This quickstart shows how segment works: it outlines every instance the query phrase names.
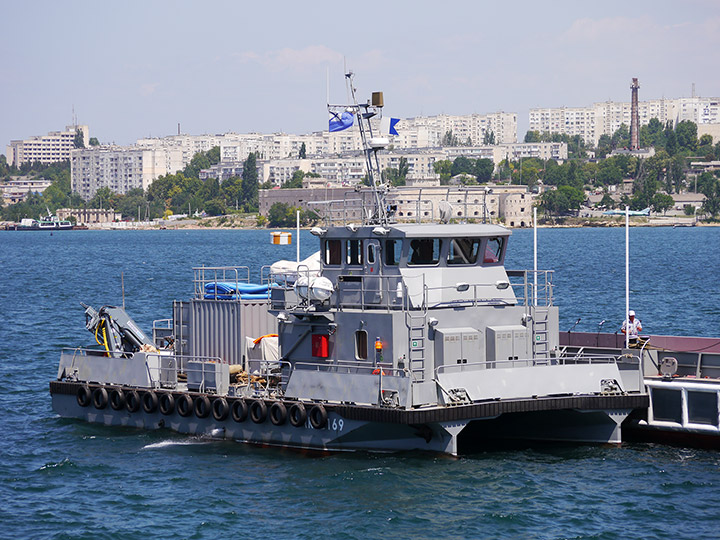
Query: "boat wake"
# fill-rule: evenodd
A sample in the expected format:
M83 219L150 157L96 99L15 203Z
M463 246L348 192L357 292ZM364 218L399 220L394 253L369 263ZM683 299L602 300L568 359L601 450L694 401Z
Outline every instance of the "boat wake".
M155 443L152 443L144 446L141 450L149 450L158 449L176 446L185 446L203 444L207 444L207 441L203 441L198 439L186 439L184 440L166 440Z

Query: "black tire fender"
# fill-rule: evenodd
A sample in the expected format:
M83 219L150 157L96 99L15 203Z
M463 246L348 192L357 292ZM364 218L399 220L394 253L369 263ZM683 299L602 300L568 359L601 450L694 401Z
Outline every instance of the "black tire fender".
M155 391L150 390L146 392L142 395L142 404L143 410L147 413L152 413L156 411L158 406L158 397Z
M175 409L175 399L172 393L166 392L161 394L159 400L159 404L160 412L164 415L169 415L173 413Z
M109 402L112 409L117 411L125 408L126 404L126 398L124 393L122 389L112 389L109 395Z
M203 395L196 398L194 402L194 407L195 415L199 418L204 418L208 417L212 409L210 401L207 396Z
M212 410L213 418L217 421L223 421L227 419L230 412L230 408L226 399L222 397L218 397L212 401Z
M290 407L289 412L289 419L291 424L295 427L300 427L304 426L307 420L307 411L303 403L295 403Z
M309 414L310 422L314 429L322 429L326 427L328 418L327 413L323 405L318 404L312 407Z
M263 400L254 400L250 406L250 416L253 422L258 424L262 423L266 420L267 416L268 410L267 406Z
M141 406L141 401L139 393L135 389L127 393L126 400L126 407L129 412L138 412Z
M177 398L176 403L176 407L178 412L180 416L185 417L189 417L193 413L194 405L192 398L187 394L182 394Z
M272 404L270 408L269 413L271 421L274 425L278 426L282 425L286 423L288 414L287 409L284 403L279 401Z
M83 385L78 388L76 396L78 405L85 407L89 406L92 401L92 393L90 389L87 385Z
M231 412L232 417L235 422L239 423L243 422L247 419L248 415L248 405L244 399L237 399L232 403Z
M106 389L102 387L94 389L92 396L92 401L95 408L101 410L106 408L108 404L108 393Z

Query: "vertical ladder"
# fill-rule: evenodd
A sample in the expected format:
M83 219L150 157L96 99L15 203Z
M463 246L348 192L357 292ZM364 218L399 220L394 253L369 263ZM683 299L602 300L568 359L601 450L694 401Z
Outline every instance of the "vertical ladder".
M408 349L409 353L408 366L416 382L425 382L425 376L426 344L427 320L427 310L424 308L419 311L415 312L408 310L405 315L405 319L408 330L409 345Z
M534 306L531 311L532 315L532 355L534 359L544 359L549 360L550 356L549 345L549 327L548 329L549 309L545 306Z

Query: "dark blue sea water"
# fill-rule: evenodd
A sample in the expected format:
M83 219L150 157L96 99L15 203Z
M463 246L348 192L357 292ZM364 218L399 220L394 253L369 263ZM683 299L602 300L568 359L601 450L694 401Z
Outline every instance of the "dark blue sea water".
M161 431L148 432L91 425L58 418L49 405L48 381L56 376L60 348L90 343L79 301L94 305L121 304L121 271L124 275L126 308L148 332L153 319L170 317L171 300L188 298L192 290L192 266L245 264L255 269L278 258L295 259L295 246L270 246L268 231L164 231L0 233L0 538L8 538L392 538L531 538L535 539L720 538L720 453L643 444L624 445L620 448L552 446L514 450L494 450L456 459L414 454L366 454L319 456L206 441ZM720 228L632 229L631 234L632 305L649 333L720 336ZM561 329L567 329L580 317L577 330L594 331L604 318L606 332L618 328L624 315L624 229L544 229L539 231L539 267L555 270L555 300L561 307ZM516 268L532 266L532 231L514 231L507 267ZM315 250L315 238L302 232L302 257Z

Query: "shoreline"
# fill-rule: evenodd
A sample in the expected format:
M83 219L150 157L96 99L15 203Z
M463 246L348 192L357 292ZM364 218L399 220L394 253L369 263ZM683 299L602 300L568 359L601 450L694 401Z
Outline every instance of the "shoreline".
M166 222L150 225L133 225L133 222L119 222L128 226L111 226L111 224L102 224L106 226L89 225L85 228L77 230L106 231L199 230L295 230L296 226L286 227L277 227L259 226L246 222L236 222L221 224L209 223L205 225L202 220L188 220L175 222ZM538 228L552 228L556 229L569 228L616 228L625 226L624 219L621 217L610 220L593 220L585 218L566 218L570 222L552 223L539 223ZM629 227L664 227L681 228L704 227L720 227L720 222L696 222L689 218L684 221L672 218L660 218L656 220L640 218L644 221L630 219ZM40 232L38 231L15 231L11 229L5 229L6 225L11 226L13 222L1 222L0 231L4 230L16 232ZM498 224L512 230L532 229L532 227L514 227ZM314 225L308 225L299 227L303 230L310 230ZM207 221L223 219L219 218L207 218ZM51 229L50 232L59 232Z

